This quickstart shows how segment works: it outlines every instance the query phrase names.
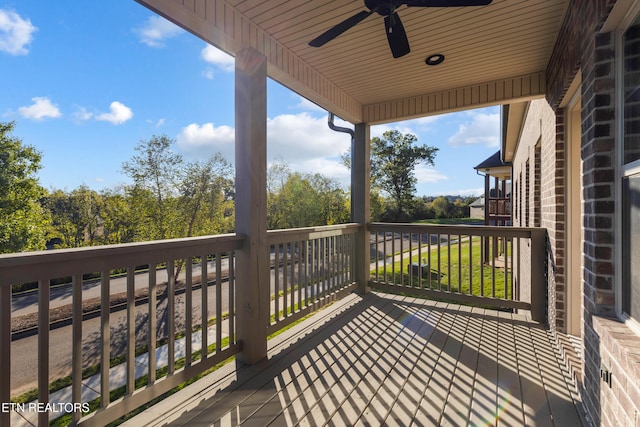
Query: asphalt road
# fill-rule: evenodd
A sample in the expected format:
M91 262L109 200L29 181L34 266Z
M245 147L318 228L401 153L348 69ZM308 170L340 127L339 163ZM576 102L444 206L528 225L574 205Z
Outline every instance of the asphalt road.
M19 394L37 386L37 360L38 336L34 335L12 342L11 351L11 375L12 395ZM71 371L72 327L68 326L50 331L49 355L50 359L50 378L54 379L69 375ZM83 335L83 367L89 366L99 362L100 356L100 317L82 321ZM110 314L111 357L125 353L127 346L127 311L124 310ZM135 307L136 331L136 346L146 344L148 337L149 306L146 304ZM157 323L156 338L160 339L166 336L167 314L166 306L167 299L158 300L157 311ZM176 330L185 330L185 294L175 296ZM193 292L193 324L198 325L201 321L201 290L196 288ZM216 317L216 285L209 285L207 296L209 318ZM228 282L223 282L222 287L222 306L220 310L223 314L228 311Z
M38 302L38 293L35 291L14 295L12 301L12 317L37 312ZM70 284L53 287L50 292L50 309L72 304L72 286ZM88 280L83 283L83 301L101 296L101 284L100 280ZM126 292L126 277L117 277L110 280L110 293L114 294ZM135 275L135 290L148 288L148 273L142 272ZM167 273L165 269L158 269L156 272L156 283L167 282ZM193 275L201 275L201 265L193 265ZM228 270L228 259L224 257L221 261L223 271ZM215 262L208 262L208 274L215 270ZM178 279L184 279L184 271L183 271Z
M38 336L35 335L11 342L11 392L13 396L37 387ZM50 356L50 380L71 375L72 326L66 326L50 331L49 358ZM99 362L100 356L100 317L86 320L82 322L83 334L83 368ZM126 309L110 314L111 357L125 353L127 344L126 337L127 314ZM146 344L148 335L148 303L135 307L136 331L136 346ZM157 321L156 337L160 339L166 335L167 309L166 311L166 298L158 301L156 317ZM175 296L176 331L185 330L185 293ZM192 296L193 324L198 325L201 321L201 289L195 289ZM208 318L216 317L216 285L209 284L207 294ZM222 285L221 314L229 311L229 284L225 280ZM271 293L274 294L275 270L271 269ZM280 276L280 287L283 282L282 274ZM148 286L144 279L144 286Z

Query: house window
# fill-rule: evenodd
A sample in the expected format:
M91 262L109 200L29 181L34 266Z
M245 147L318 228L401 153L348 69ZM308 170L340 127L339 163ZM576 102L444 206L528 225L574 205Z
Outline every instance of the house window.
M622 57L620 63L622 80L619 86L619 92L621 96L622 121L621 132L621 151L620 180L622 200L621 260L622 264L622 302L621 306L623 313L637 321L640 321L640 16L636 16L623 33L621 39L621 47L618 51Z
M640 159L640 16L631 25L623 35L623 79L624 115L623 128L624 132L623 147L623 159L624 164L628 164Z

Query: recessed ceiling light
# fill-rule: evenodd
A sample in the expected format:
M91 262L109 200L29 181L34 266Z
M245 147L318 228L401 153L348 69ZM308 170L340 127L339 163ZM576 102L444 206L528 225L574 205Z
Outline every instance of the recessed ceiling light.
M444 61L445 57L443 54L434 54L429 56L428 56L425 61L426 64L432 66L438 65Z

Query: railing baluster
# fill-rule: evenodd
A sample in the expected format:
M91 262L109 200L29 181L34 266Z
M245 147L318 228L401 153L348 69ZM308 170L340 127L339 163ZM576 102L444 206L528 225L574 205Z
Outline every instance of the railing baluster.
M296 313L296 303L295 298L296 294L295 271L295 252L294 243L290 242L288 245L289 249L290 265L289 271L290 279L290 304L291 314Z
M279 266L280 264L279 245L273 245L274 257L274 265L273 269L274 283L274 321L278 322L280 318L280 273L279 275L280 268Z
M167 305L166 309L167 317L167 330L168 370L168 375L172 375L175 371L175 280L174 269L175 265L174 260L169 260L166 265L168 277L167 286Z
M298 271L298 297L299 311L307 304L303 304L302 293L302 289L304 286L302 275L303 270L302 265L303 258L302 257L302 241L298 239L297 243L298 247L297 260L296 264Z
M156 264L154 262L148 264L148 286L149 290L148 313L149 318L148 355L148 384L150 385L156 382L156 366L157 330L157 307Z
M221 348L222 340L222 307L222 264L221 253L217 252L215 255L216 263L216 278L215 282L216 292L216 352L220 352L222 347Z
M201 271L201 320L202 324L201 335L201 361L204 361L208 356L208 322L209 318L208 299L208 254L202 254Z
M510 257L511 261L510 263L511 267L510 274L510 291L511 299L515 301L514 286L514 238L509 238L510 244Z
M336 250L336 239L334 235L329 238L330 244L330 268L331 274L330 279L332 298L330 299L335 300L335 294L337 277Z
M412 259L413 253L412 240L413 234L409 232L409 239L408 237L409 242L408 259L407 268L408 284L410 287L414 287L413 270L414 270L412 266ZM418 272L419 270L418 276L420 275L421 269L419 265L418 268ZM403 270L403 275L404 273L404 268Z
M491 257L492 279L492 297L494 297L495 299L496 283L496 257L497 249L496 247L497 241L496 237L492 237L491 241L492 241L491 253Z
M135 387L135 357L136 337L135 333L136 329L135 320L135 266L130 265L126 267L127 273L126 285L127 303L127 347L126 364L127 368L126 381L126 394L129 395L133 394Z
M463 253L462 246L462 235L458 234L457 240L458 250L458 291L459 293L463 293L462 282L462 251ZM472 289L470 288L469 292L471 293Z
M0 351L0 402L11 402L11 324L12 300L12 289L10 285L0 285L0 347L3 351ZM10 425L10 411L0 411L0 425L6 426Z
M508 260L508 253L507 238L503 237L503 246L504 254L503 252L504 264L504 292L503 290L504 295L503 297L504 299L508 299L508 269L509 265Z
M185 269L185 366L191 366L192 362L192 333L193 321L192 317L193 311L193 270L193 258L189 255L186 260Z
M441 263L441 241L442 235L438 233L437 236L437 260L438 282L438 290L442 290L442 284Z
M481 235L480 240L480 295L484 297L484 286L485 288L484 281L485 275L484 271L485 263L487 259L487 250L489 246L485 245L486 237Z
M404 283L404 270L403 266L404 254L404 233L400 233L400 253L399 258L400 282L397 284L403 285Z
M469 243L469 267L470 265L469 272L469 292L472 296L474 294L473 285L473 235L470 234L466 237L468 237Z
M427 277L427 281L428 289L431 289L431 278L432 276L431 271L432 267L431 254L431 234L427 232L427 256L428 260L427 262L429 266L429 273Z
M418 242L417 240L418 254L418 264L420 267L420 272L418 276L418 288L422 288L423 286L423 282L422 284L423 278L422 269L424 264L422 261L423 257L422 256L422 249L423 233L418 233L417 236ZM427 265L427 276L430 276L430 267L431 266Z
M229 279L227 283L228 288L229 306L229 319L228 321L229 329L228 333L229 337L229 345L235 344L235 251L231 251L229 254Z
M449 291L451 291L451 235L447 233L447 284L448 282L447 289Z
M283 304L283 318L288 317L288 286L289 288L288 281L287 269L288 263L288 259L287 248L286 244L282 244L283 250L282 272L283 282L283 298L282 296Z
M384 235L383 239L383 271L384 283L388 283L387 270L387 262L388 264L387 255L387 236L386 232L382 234Z
M517 240L517 250L518 254L517 261L517 279L515 288L514 292L516 297L519 301L520 297L521 277L521 260L522 256L521 249L521 240L519 237Z
M392 276L392 282L393 284L397 284L396 278L395 265L395 257L396 253L395 244L396 238L396 234L394 231L392 238L391 262Z
M110 366L110 278L110 270L101 271L101 336L102 340L101 355L101 388L100 392L101 398L101 408L106 407L110 402L109 372Z
M50 320L49 314L50 310L50 285L49 278L38 280L38 399L39 403L49 403L49 352L50 330L49 322ZM38 425L43 426L48 425L48 420L49 414L45 411L38 412Z
M72 277L72 370L72 403L77 404L82 402L82 397L81 393L82 387L82 297L83 292L82 285L82 275L77 274ZM72 419L75 423L80 419L82 415L81 411L74 411L72 414Z

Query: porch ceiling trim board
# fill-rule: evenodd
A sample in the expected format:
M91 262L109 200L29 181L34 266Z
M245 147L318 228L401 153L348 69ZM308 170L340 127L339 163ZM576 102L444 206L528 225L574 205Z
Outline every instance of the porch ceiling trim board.
M352 0L347 2L291 0L286 1L230 0L135 0L231 55L245 47L252 47L266 56L268 76L351 123L383 123L442 113L522 101L543 96L546 90L545 71L569 0L515 2L498 0L486 7L423 8L403 7L400 12L413 50L408 55L395 59L391 56L380 17L376 13L319 49L307 45L310 40L345 18L365 9L361 0ZM441 53L447 57L443 65L428 67L424 61L427 55Z
M195 35L233 56L242 48L251 47L267 57L267 72L268 76L308 99L333 112L345 120L355 123L362 123L362 105L275 39L264 31L235 8L223 0L135 0L141 4Z
M530 100L544 97L546 92L545 71L540 71L535 73L456 88L388 102L366 105L363 112L363 121L372 124L377 124L433 115L470 109L498 105L524 102Z

